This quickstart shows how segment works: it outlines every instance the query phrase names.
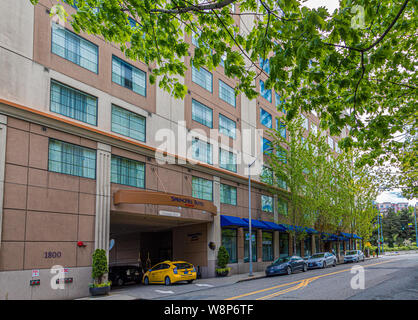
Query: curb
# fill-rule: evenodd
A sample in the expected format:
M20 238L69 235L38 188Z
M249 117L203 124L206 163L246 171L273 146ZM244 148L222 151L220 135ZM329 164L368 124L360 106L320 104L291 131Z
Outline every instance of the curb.
M262 276L253 276L255 277L241 279L236 281L235 283L243 282L248 281L259 279L266 278L266 276L264 275L260 275Z

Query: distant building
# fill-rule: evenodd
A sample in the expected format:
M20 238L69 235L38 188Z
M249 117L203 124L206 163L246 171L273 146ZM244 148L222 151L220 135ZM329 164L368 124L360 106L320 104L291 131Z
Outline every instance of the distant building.
M377 203L377 207L380 212L382 213L387 212L389 208L392 208L394 211L396 213L404 209L407 209L409 205L408 202L393 203L389 202L385 202L381 203Z

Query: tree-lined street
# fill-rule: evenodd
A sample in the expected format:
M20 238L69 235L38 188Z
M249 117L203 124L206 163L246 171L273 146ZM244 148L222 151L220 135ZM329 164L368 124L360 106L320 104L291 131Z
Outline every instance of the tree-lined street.
M311 270L305 273L300 272L287 276L279 276L259 279L211 288L206 288L188 293L177 293L176 286L169 287L173 294L167 294L157 299L170 300L266 300L292 299L313 300L317 299L334 300L359 299L363 300L386 299L418 299L418 254L407 254L396 256L385 256L378 259L371 259L359 264L343 264L333 268ZM365 283L365 289L353 289L350 284L355 274L351 273L351 268L356 265L364 267Z

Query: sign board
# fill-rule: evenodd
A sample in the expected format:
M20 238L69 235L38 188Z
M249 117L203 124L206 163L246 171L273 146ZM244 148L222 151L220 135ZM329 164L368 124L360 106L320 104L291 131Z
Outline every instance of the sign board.
M32 277L39 277L40 275L40 270L36 269L38 270L32 270Z
M181 215L181 213L177 212L173 212L160 210L159 213L159 215L166 216L176 217L180 217Z
M114 205L127 204L148 204L170 206L190 208L205 211L215 215L217 214L217 208L211 201L193 198L194 197L173 194L161 192L147 191L141 190L119 190L114 193Z

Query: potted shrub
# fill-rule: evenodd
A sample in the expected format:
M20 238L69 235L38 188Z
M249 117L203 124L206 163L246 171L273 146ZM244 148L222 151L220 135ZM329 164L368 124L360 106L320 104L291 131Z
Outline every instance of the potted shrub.
M226 266L229 262L229 254L224 246L220 246L219 250L218 251L217 262L218 268L215 269L217 275L220 276L227 276L230 270L230 268Z
M96 249L92 257L93 262L92 265L92 271L93 283L91 284L89 289L92 296L108 294L110 290L111 282L109 281L103 281L103 278L106 273L108 273L108 267L106 253L104 249Z

